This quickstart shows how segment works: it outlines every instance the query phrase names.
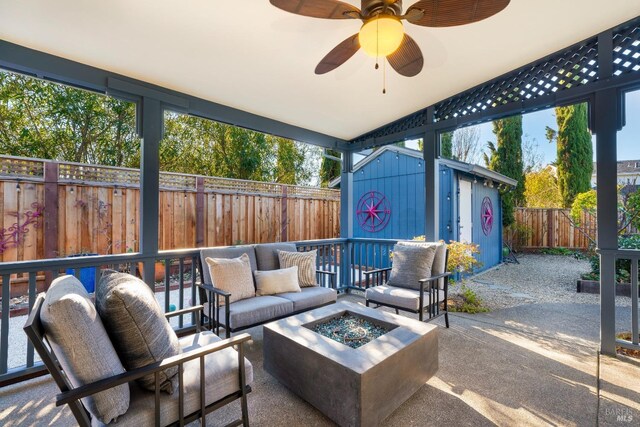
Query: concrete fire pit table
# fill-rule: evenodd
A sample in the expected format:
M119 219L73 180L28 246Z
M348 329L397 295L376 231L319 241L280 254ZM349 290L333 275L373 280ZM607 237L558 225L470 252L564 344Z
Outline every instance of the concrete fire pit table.
M341 426L374 426L381 422L419 389L438 370L438 332L436 326L401 316L348 302L340 302L264 325L264 369L292 391L304 399ZM347 312L389 330L385 334L356 349L314 332L313 326L341 316Z

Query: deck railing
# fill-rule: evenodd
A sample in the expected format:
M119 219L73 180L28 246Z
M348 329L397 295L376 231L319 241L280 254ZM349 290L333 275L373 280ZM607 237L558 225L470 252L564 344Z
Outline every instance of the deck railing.
M639 270L640 254L640 250L618 250L616 251L601 251L601 257L615 257L614 262L621 261L626 261L630 263L631 304L631 324L622 328L618 328L616 324L616 329L623 329L631 332L631 340L616 338L616 345L625 348L638 351L640 350L639 335L640 324L639 317L639 279L638 274ZM609 278L610 279L600 286L604 286L608 283L615 283L615 278ZM614 314L613 319L617 318Z
M190 304L198 304L198 294L194 285L199 282L201 275L199 269L199 248L186 250L164 251L150 257L138 253L98 256L76 257L7 263L0 263L0 277L2 281L2 311L0 327L0 386L23 380L44 373L44 369L22 329L25 317L33 306L39 289L56 277L70 272L83 281L93 281L94 285L98 283L101 268L109 268L141 276L142 264L152 267L157 261L164 265L164 273L156 279L152 286L165 312L184 308ZM316 268L335 272L336 281L335 285L339 292L365 289L364 271L389 266L392 247L397 240L353 238L300 241L295 243L299 251L317 250ZM28 285L25 296L27 305L20 317L11 317L10 302L12 281L26 281ZM193 314L185 314L172 321L172 325L178 333L187 331L195 325ZM323 287L335 284L322 283ZM323 280L333 280L328 276Z

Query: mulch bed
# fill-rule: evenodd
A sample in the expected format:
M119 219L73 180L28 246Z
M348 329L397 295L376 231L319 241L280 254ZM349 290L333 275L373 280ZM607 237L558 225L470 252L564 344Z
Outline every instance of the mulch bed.
M618 354L621 354L626 356L640 359L640 350L631 350L620 346L616 346L616 350ZM631 341L631 333L629 332L624 332L626 333L621 333L616 336L619 339L627 340ZM640 340L640 335L639 338Z

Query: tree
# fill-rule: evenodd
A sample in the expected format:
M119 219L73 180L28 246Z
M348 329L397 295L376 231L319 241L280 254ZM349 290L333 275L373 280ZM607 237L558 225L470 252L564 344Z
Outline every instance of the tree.
M535 139L529 139L529 136L525 134L522 143L523 172L526 174L536 171L539 171L541 168L543 160L543 154L539 151L539 147Z
M441 153L441 157L448 159L453 159L453 154L452 150L453 150L452 142L453 136L453 132L445 132L441 134L440 139L441 147L440 145Z
M558 126L557 133L547 127L547 137L551 142L555 137L557 144L557 157L558 179L563 206L570 207L577 194L588 191L591 187L591 178L593 170L593 150L591 136L588 129L587 112L587 106L585 103L556 108L556 119Z
M135 131L135 105L98 94L7 72L0 72L0 149L4 154L116 166L139 166L139 140Z
M455 130L452 137L452 147L451 158L457 160L468 163L477 164L481 158L481 146L479 142L480 134L480 130L476 125Z
M322 187L328 187L329 182L337 177L341 175L341 162L325 157L323 157L321 162L320 171L320 182ZM327 155L336 157L340 157L340 152L333 150L327 150Z
M534 171L526 173L525 180L525 192L526 206L533 208L562 208L562 202L559 190L557 178L555 170L551 165L539 171Z
M524 181L522 151L522 116L513 116L503 119L497 120L493 122L493 131L496 136L497 142L495 145L491 142L487 143L490 152L490 156L484 155L485 161L488 165L490 169L517 180L517 186L513 191L509 190L505 190L501 191L501 195L503 212L503 225L508 226L514 222L514 208L519 205L524 205Z
M0 72L0 149L2 154L123 167L140 167L140 141L136 132L136 105L99 94L6 72ZM296 184L307 183L314 172L312 159L315 154L307 146L293 141L199 118L170 112L165 114L165 137L160 146L161 169L166 171Z

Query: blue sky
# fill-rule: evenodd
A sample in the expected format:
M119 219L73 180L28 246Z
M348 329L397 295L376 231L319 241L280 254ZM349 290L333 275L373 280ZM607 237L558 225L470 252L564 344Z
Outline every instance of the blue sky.
M627 93L626 98L626 124L622 131L618 133L618 160L631 160L640 159L640 107L640 91ZM546 140L545 133L546 126L557 129L554 109L549 109L527 114L523 116L523 139L535 140L538 146L538 150L543 154L543 164L547 164L555 161L556 157L556 144L551 144ZM484 143L490 140L495 142L495 136L492 131L492 123L480 124L480 141ZM594 156L595 154L595 144L594 146Z

